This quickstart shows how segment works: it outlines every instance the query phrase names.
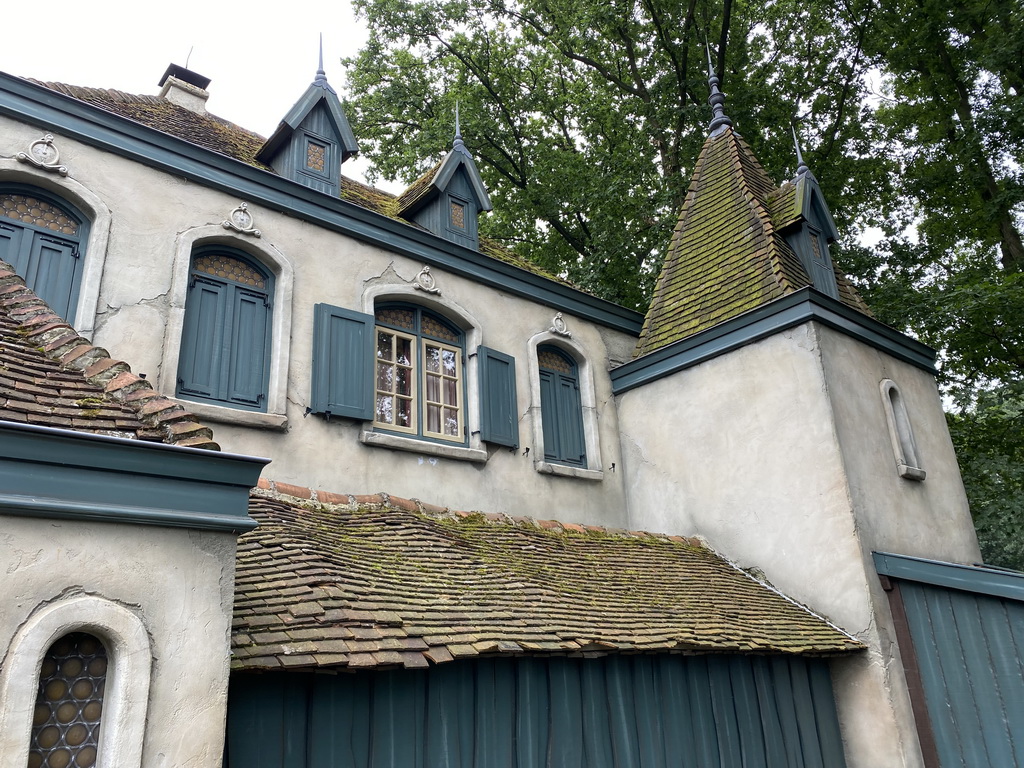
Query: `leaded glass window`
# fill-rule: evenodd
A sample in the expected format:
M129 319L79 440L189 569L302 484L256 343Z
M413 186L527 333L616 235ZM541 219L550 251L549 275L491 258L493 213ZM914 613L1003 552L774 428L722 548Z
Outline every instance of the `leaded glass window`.
M106 651L101 641L90 633L74 632L60 638L49 648L42 662L31 735L28 768L90 768L96 764L107 665Z

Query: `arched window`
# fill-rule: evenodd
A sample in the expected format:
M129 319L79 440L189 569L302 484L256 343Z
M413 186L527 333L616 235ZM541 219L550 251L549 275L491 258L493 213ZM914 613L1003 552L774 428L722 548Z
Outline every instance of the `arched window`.
M83 246L87 239L87 221L66 203L41 191L28 187L6 185L0 188L0 259L12 265L17 273L25 279L27 285L59 315L70 323L74 318L82 274Z
M272 274L242 251L223 245L210 245L197 248L193 254L186 299L176 392L179 397L250 410L265 411L267 407L268 378L272 312Z
M542 345L537 348L540 383L541 411L545 461L586 468L587 461L578 368L575 361L566 353L554 346Z
M107 655L103 643L93 635L81 632L73 632L58 639L50 646L42 662L34 714L27 768L90 768L95 765L99 743L100 726L107 669Z
M892 445L899 475L909 480L923 481L926 477L926 473L922 466L906 406L897 385L888 378L881 382L881 391Z
M464 334L446 320L419 307L404 305L381 305L374 310L375 334L374 424L384 429L413 434L428 438L461 443L466 442L464 395Z

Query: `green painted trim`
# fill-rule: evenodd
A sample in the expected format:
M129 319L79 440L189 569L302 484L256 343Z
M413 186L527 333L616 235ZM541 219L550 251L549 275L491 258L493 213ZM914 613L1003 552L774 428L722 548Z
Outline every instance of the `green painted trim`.
M265 459L0 421L0 514L7 514L181 527L204 530L240 532L253 529L257 524L248 514L248 490L257 484Z
M943 562L909 556L878 552L872 553L876 570L880 575L998 597L1011 600L1024 601L1024 573L978 565L969 565Z
M810 288L805 288L687 338L630 361L611 371L613 393L617 395L698 364L791 327L810 321L816 321L902 360L934 374L935 350L845 305Z
M25 80L0 72L0 114L27 122L109 152L287 214L350 237L385 248L478 282L638 337L644 319L641 314L470 249L276 175L168 135Z

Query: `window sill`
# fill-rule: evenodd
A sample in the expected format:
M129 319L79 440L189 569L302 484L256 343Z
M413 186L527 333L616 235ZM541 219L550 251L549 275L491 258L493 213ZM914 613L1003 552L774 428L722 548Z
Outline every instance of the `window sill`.
M465 461L485 463L488 457L487 451L463 446L429 442L414 438L365 430L360 434L360 441L365 445L383 447L392 449Z
M548 474L565 477L574 477L580 479L592 481L602 481L604 474L602 470L594 470L542 461L534 461L535 468L539 473Z
M901 478L913 481L924 481L926 478L926 471L922 469L899 463L898 466L898 471Z
M241 410L223 406L217 406L179 398L173 398L178 404L203 421L238 425L271 430L284 431L287 427L287 418L285 414L276 414Z

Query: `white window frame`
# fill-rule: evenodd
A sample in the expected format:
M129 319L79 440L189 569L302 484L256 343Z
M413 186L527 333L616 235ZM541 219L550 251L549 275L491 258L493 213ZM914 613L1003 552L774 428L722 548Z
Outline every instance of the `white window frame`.
M26 766L30 749L32 723L43 659L54 642L72 632L86 632L95 636L104 644L109 660L104 696L96 764L100 768L141 768L149 696L152 653L149 636L141 619L125 607L107 599L92 595L79 595L46 604L33 613L19 629L12 641L0 672L0 754L10 766Z

